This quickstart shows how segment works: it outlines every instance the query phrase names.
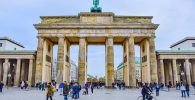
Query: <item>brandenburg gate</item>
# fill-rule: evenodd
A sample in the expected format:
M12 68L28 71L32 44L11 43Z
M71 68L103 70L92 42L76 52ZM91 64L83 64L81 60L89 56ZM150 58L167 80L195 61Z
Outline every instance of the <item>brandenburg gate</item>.
M38 44L36 66L36 82L47 82L51 81L51 70L53 51L53 46L58 44L57 65L57 72L58 70L57 78L57 82L69 81L69 72L70 46L73 44L79 44L79 56L78 67L79 65L78 74L78 82L83 85L87 80L87 46L90 44L101 44L105 45L106 62L105 71L106 86L110 87L114 81L114 54L113 45L118 44L123 45L123 52L124 74L124 79L126 86L131 87L136 87L135 68L135 45L139 45L140 49L142 71L142 82L158 82L157 68L157 64L155 50L155 31L159 25L152 23L152 16L122 16L116 15L111 12L82 12L75 16L41 16L41 23L34 25L38 32Z

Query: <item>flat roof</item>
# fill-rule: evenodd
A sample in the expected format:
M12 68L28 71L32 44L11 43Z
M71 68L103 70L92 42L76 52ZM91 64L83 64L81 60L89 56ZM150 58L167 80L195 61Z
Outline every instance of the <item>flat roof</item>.
M183 38L183 39L178 41L170 46L170 48L171 48L184 42L188 40L195 40L195 37L187 37Z
M195 50L158 50L155 52L162 53L195 53Z
M0 37L0 40L6 40L11 42L23 48L25 47L20 43L7 37Z
M36 53L36 50L0 50L0 53Z

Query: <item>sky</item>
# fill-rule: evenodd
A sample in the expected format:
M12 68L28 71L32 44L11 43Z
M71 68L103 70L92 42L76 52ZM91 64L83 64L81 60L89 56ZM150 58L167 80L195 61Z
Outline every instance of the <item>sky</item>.
M195 0L100 0L100 4L103 12L113 12L117 15L143 16L153 16L153 23L160 24L159 28L156 31L156 50L169 50L170 45L183 38L187 36L195 36ZM37 50L37 32L33 25L41 22L39 16L77 15L80 12L89 12L92 5L92 0L0 0L0 36L6 36L19 42L25 46L27 50ZM97 46L90 45L88 48L88 73L95 76L104 76L105 68L105 48L103 45ZM114 46L114 52L115 68L122 60L122 46ZM77 63L78 63L78 46L71 46L71 59ZM139 56L139 50L140 49L136 48L136 56ZM53 51L57 51L57 46L55 46Z

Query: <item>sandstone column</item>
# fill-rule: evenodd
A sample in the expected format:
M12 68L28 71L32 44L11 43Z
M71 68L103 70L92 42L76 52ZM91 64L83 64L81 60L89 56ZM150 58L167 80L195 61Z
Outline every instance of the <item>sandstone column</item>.
M3 62L4 61L0 60L0 81L2 81L3 77L2 79L3 75Z
M14 86L18 87L20 83L20 77L21 63L21 59L17 59L16 73L15 76L14 82Z
M65 81L69 82L70 80L70 70L69 59L70 61L69 56L69 50L70 46L69 42L65 39L64 44L64 58L65 56L64 60L65 58L64 62L63 75L63 81Z
M129 87L130 86L129 81L129 65L128 60L129 62L129 57L128 52L129 54L129 47L128 49L129 45L128 40L127 38L124 43L124 59L123 57L124 62L123 60L124 64L123 71L124 81L127 87Z
M78 71L78 80L80 85L83 86L87 81L87 51L86 53L87 49L87 43L85 38L80 38L79 41L79 59L78 64L79 62L78 66L79 64Z
M191 84L191 73L190 68L189 59L185 59L185 69L187 80L187 82L190 86Z
M165 72L165 81L167 85L169 82L169 66L167 60L166 61L164 64L165 66L165 70L164 68Z
M192 60L192 70L193 82L195 82L195 60Z
M21 81L24 81L25 79L24 75L25 77L25 60L22 61L21 74Z
M163 59L160 59L160 70L161 76L160 74L161 82L161 83L165 84L165 76L164 63Z
M64 37L59 37L58 40L58 48L57 63L57 82L59 83L63 82L63 77L64 63L65 58L64 51L64 40L65 42Z
M169 82L170 80L173 86L173 74L171 61L168 62L169 74Z
M35 74L36 72L35 77L35 83L43 82L42 81L42 75L43 61L43 52L44 42L44 38L42 37L38 37L38 43L37 54L36 58L37 56L36 61L36 69Z
M178 73L177 68L176 59L172 59L173 69L174 83L173 81L174 85L175 87L176 85L176 80L178 83Z
M142 42L140 44L140 49L141 59L141 63L142 77L142 82L146 83L150 83L151 81L151 76L150 71L151 73L150 62L150 51L149 42L149 38L147 39L142 40Z
M33 78L32 80L33 76L33 59L29 59L29 65L28 78L29 86L33 85L32 84L32 82Z
M129 40L129 52L128 57L129 55L129 61L128 59L129 67L128 65L129 69L129 77L130 87L136 87L136 76L135 61L135 50L134 41L134 37L130 37Z
M106 49L105 47L106 51L106 87L110 88L111 87L113 82L114 82L114 57L113 42L113 38L112 37L108 37L106 41Z
M7 81L8 77L8 73L10 66L9 60L7 59L5 59L5 62L3 64L3 68L4 72L3 77L3 81L4 85L8 85L6 84L8 80Z
M155 48L155 39L154 41L155 36L151 36L149 39L150 54L150 69L151 67L150 71L151 69L150 75L151 73L151 82L156 82L157 83L158 82L157 67L156 55Z

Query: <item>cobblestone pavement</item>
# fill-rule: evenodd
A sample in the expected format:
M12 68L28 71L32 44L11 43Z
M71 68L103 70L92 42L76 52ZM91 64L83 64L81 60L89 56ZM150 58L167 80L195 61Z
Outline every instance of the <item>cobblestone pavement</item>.
M79 100L136 100L138 96L142 95L140 93L141 90L139 89L128 89L124 90L112 89L95 89L94 92L94 94L89 93L89 95L81 95ZM45 92L33 89L29 90L21 90L18 88L7 88L9 89L4 89L3 93L0 93L0 100L46 100L45 96ZM181 98L181 96L180 91L175 91L177 90L173 89L169 92L165 91L160 91L160 96L155 98L157 98L157 100L195 100L195 92L194 90L192 91L191 92L190 98ZM53 98L53 100L63 100L63 96L59 95L59 92L56 92Z

